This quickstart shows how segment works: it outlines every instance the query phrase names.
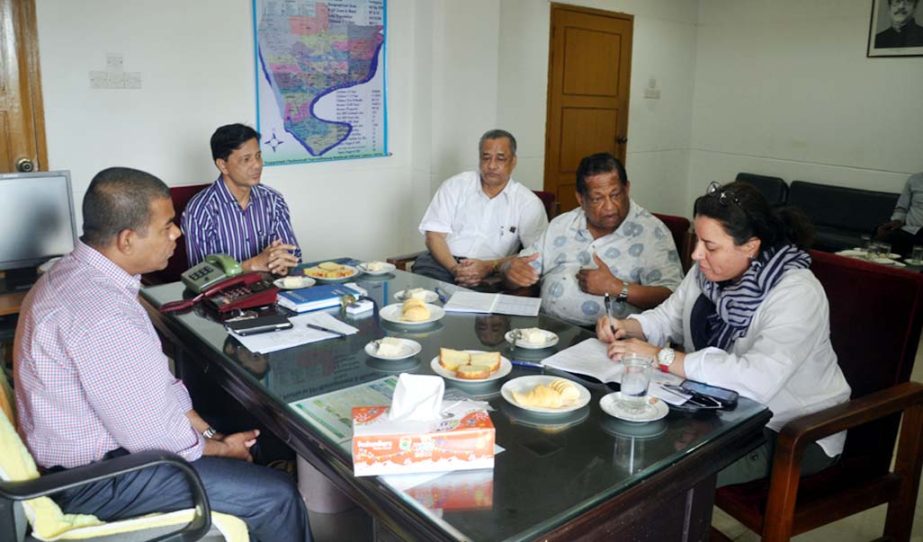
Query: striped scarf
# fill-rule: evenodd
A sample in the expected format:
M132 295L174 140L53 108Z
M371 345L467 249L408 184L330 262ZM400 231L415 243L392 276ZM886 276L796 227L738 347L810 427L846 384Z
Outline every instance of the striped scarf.
M708 345L728 350L737 339L745 335L755 312L771 290L788 270L809 268L811 261L809 254L790 244L768 250L760 254L759 258L753 261L748 269L738 281L718 283L707 280L699 269L697 276L697 281L703 295L715 304L715 311L707 317L706 327L708 336Z

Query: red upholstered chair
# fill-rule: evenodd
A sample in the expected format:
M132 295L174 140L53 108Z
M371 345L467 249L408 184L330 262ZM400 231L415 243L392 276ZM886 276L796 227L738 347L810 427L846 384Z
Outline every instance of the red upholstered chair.
M542 202L544 206L548 220L552 220L557 215L559 206L556 196L553 192L543 191L534 191L534 192Z
M176 248L165 269L143 275L143 282L148 285L174 282L180 280L180 274L189 268L184 238L181 237L177 242ZM186 206L194 195L212 183L204 184L176 186L170 187L171 198L173 202L175 214L175 222L179 227L182 214Z
M893 540L909 541L923 462L923 384L909 381L923 325L923 274L889 267L812 250L812 270L825 288L830 305L831 339L841 367L853 391L850 402L791 421L780 432L770 479L717 489L714 503L761 536L764 541L787 541L791 537L880 504L889 505L883 534ZM836 465L813 476L799 478L798 467L806 443L848 428L844 452ZM902 413L903 417L894 468L890 466ZM713 528L713 539L728 540Z
M688 270L691 264L691 253L692 249L691 236L691 223L687 218L678 216L655 213L652 213L665 224L672 234L680 259L684 273Z

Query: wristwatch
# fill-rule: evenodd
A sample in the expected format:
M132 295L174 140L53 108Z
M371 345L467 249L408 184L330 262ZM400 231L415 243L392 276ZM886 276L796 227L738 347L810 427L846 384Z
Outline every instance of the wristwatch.
M627 302L629 295L629 283L623 281L623 286L621 290L616 299L620 302Z
M669 368L672 364L675 358L675 352L672 348L664 347L657 354L657 358L660 370L665 373L669 373Z
M212 439L217 433L217 432L213 427L209 426L203 431L202 432L202 436L207 439Z

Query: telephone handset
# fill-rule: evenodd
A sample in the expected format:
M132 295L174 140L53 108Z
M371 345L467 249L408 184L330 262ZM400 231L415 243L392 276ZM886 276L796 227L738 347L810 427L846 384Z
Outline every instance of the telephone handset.
M225 254L211 254L206 256L203 261L182 273L181 280L192 292L199 293L227 278L236 276L241 274L243 270L239 263L230 256Z
M275 303L279 289L273 284L272 280L262 273L258 272L249 272L222 280L192 298L163 304L160 308L161 313L174 312L190 308L197 303L204 300L221 314L237 309L244 309L268 305Z

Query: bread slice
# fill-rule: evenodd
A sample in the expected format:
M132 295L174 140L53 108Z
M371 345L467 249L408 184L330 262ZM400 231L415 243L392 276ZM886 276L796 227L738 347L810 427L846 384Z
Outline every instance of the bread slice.
M452 371L457 371L460 366L467 365L470 361L470 356L468 352L461 351L445 348L440 348L439 361L440 365L447 370Z
M499 352L485 352L481 353L472 353L470 363L473 364L485 365L489 367L490 372L495 372L500 368L501 362L501 356Z
M471 364L467 365L462 365L457 368L456 372L456 376L461 379L470 380L480 380L488 378L490 376L491 372L489 367L485 365L480 365Z

